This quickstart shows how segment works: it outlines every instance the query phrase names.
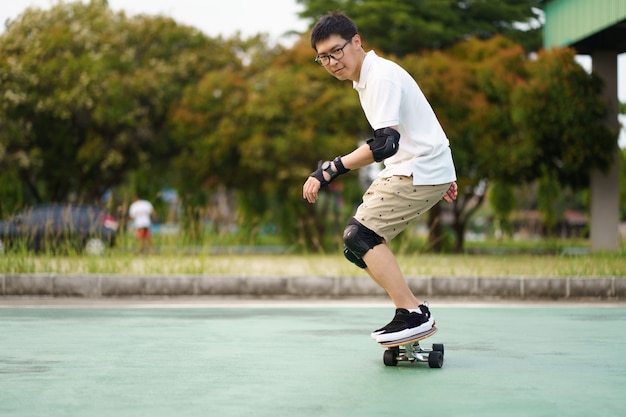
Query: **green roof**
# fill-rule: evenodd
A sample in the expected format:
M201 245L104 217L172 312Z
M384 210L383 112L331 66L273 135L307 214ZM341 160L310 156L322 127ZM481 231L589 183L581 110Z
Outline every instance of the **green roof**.
M626 0L554 0L545 2L544 46L548 48L552 47L573 46L581 53L588 53L594 50L604 49L615 50L619 53L626 51Z

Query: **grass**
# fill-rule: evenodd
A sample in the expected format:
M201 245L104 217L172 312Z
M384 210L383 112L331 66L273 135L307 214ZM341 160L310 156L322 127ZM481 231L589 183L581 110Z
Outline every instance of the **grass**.
M8 273L100 274L157 275L179 275L183 274L204 275L269 276L365 276L364 272L346 261L341 254L323 255L216 253L178 254L173 253L144 255L115 252L101 257L85 256L62 256L22 254L6 254L0 257L0 271ZM423 276L496 277L515 276L538 277L581 276L626 276L626 251L623 249L614 253L571 255L502 254L450 255L419 254L398 256L399 263L406 276Z
M72 253L67 255L39 254L35 255L27 252L10 252L0 255L0 274L116 274L139 275L220 275L247 276L344 276L365 277L365 272L345 260L339 249L334 253L323 255L299 254L284 246L270 236L257 239L253 242L247 236L206 236L202 245L189 244L176 235L154 235L155 254L143 255L136 253L134 237L130 233L118 235L118 245L103 256L89 256ZM609 276L626 277L626 241L617 252L603 253L589 253L587 241L563 240L542 240L544 241L466 242L466 254L440 254L422 253L419 242L408 241L395 248L401 268L406 276L502 277L511 276L537 277L590 276L604 277Z

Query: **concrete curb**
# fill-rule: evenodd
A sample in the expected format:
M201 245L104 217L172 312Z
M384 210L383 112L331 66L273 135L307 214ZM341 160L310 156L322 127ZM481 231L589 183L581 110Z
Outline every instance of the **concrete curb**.
M86 275L34 274L0 274L0 297L17 297L23 296L56 297L108 298L164 296L168 297L211 296L274 297L316 298L323 297L339 298L352 297L386 297L383 290L371 280L365 277L263 277L208 275L157 275L131 276L96 274ZM574 300L578 299L621 300L626 298L626 277L512 277L491 278L471 277L408 277L407 281L415 293L422 297L482 297L516 299Z

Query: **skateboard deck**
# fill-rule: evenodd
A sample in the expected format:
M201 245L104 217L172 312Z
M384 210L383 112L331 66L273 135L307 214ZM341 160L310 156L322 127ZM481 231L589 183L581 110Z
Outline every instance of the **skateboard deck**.
M438 329L434 325L430 330L407 338L395 341L389 342L379 342L380 345L387 348L400 346L420 341L429 337L436 333Z
M406 361L411 363L416 362L428 362L430 368L442 368L444 359L444 344L433 344L432 349L428 348L424 348L420 346L420 341L429 337L436 333L438 329L434 325L430 330L407 338L391 342L382 342L378 344L386 348L383 357L383 361L386 366L395 366L401 361Z

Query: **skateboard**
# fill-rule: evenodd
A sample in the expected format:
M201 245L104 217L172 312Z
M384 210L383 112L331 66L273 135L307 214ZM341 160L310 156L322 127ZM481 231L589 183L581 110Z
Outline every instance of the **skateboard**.
M442 368L444 359L444 344L433 344L431 348L424 348L420 346L420 341L429 337L436 333L438 329L434 325L432 329L411 337L392 342L382 342L378 344L386 348L383 357L383 361L386 366L396 366L399 361L407 361L411 363L416 362L428 362L430 368Z

